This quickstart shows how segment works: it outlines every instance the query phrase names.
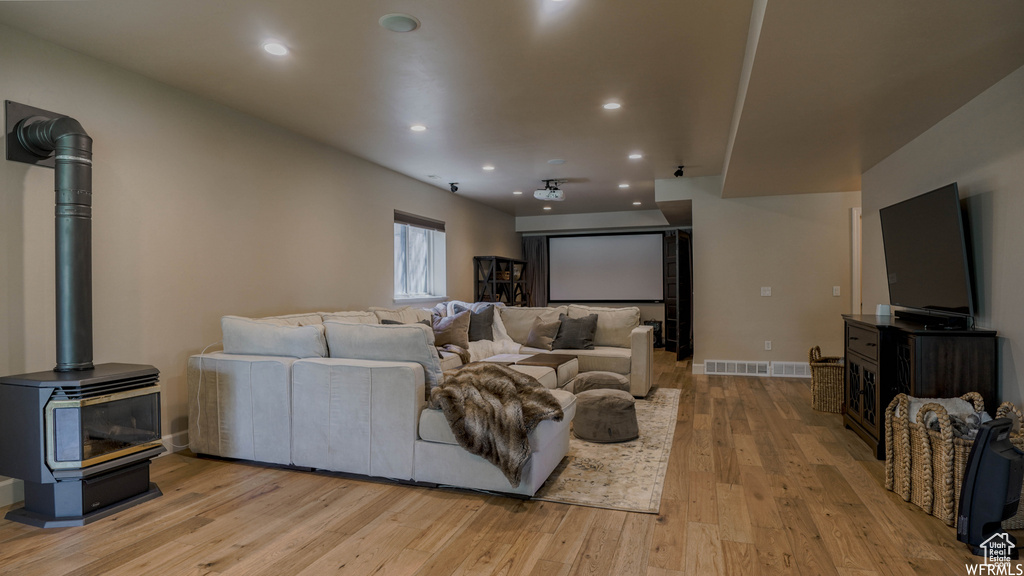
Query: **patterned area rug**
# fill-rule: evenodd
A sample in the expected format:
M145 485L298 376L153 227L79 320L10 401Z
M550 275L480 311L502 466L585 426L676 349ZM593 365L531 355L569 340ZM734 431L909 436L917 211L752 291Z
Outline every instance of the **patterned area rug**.
M640 438L630 442L607 444L586 442L571 435L569 452L538 492L533 499L603 508L655 514L659 512L663 486L673 438L679 399L679 390L654 388L645 399L636 401Z

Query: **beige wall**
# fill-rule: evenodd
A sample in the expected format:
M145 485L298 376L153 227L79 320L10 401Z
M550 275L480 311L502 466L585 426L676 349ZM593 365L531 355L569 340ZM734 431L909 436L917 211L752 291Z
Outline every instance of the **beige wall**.
M472 300L472 255L521 256L521 248L513 217L403 176L224 107L0 26L0 92L3 98L76 117L94 139L94 276L95 360L153 364L161 371L165 434L185 430L187 410L184 374L186 358L220 339L219 318L225 314L257 316L290 312L362 308L372 305L392 305L393 271L392 221L395 208L447 222L448 289L450 297ZM53 170L2 160L0 176L0 375L50 369L54 363Z
M957 182L969 224L975 275L976 324L999 331L1000 396L1020 405L1024 394L1024 225L1024 69L1022 67L863 174L863 278L865 311L880 303L889 303L878 209L953 182Z
M694 313L694 363L698 370L706 359L757 361L807 361L808 348L818 344L826 355L842 355L843 327L841 314L850 312L851 264L851 209L860 205L860 193L831 193L732 199L720 198L721 177L656 180L657 201L692 199L693 223ZM760 297L760 287L771 286L772 296ZM832 296L832 286L841 286L840 297ZM772 340L772 351L764 351L764 340Z

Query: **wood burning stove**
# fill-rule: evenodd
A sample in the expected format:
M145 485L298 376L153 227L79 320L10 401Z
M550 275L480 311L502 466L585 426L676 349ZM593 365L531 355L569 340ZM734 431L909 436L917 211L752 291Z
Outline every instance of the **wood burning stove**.
M165 451L161 441L160 389L156 367L132 364L93 364L91 239L92 205L92 140L78 122L72 118L20 104L6 102L7 159L55 168L56 343L57 363L53 370L0 378L0 474L20 479L25 483L25 507L10 511L5 518L41 527L78 526L109 515L124 508L161 495L156 485L149 482L149 460Z
M0 378L0 474L22 479L25 483L25 506L7 513L8 519L43 527L78 526L106 516L135 504L162 495L156 485L149 482L149 461L162 452L158 371L151 366L122 364L99 364L90 370L64 373L46 371Z

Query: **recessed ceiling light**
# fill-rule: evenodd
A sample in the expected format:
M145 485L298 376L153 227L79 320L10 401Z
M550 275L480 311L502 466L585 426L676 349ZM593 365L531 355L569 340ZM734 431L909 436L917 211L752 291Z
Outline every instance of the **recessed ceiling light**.
M420 124L417 124L410 126L410 130L417 132L421 132L427 130L426 126Z
M607 110L613 110L621 108L621 104L616 102L608 102L603 105L603 108Z
M636 201L632 203L634 204L633 205L637 206L641 205L641 203L640 201Z
M289 51L287 47L281 43L277 41L266 41L261 47L268 53L275 56L282 56L286 55Z
M555 158L557 159L552 159L547 161L548 164L555 165L560 165L565 163L566 161L563 159Z
M621 189L626 189L630 187L631 186L627 183L622 183L617 186Z
M481 168L486 171L491 171L495 170L495 167L492 165L486 165Z
M514 195L522 195L523 193L522 191L518 191L518 190L513 192Z
M398 13L392 13L381 17L378 22L380 26L390 31L402 33L416 30L420 25L420 21L411 15Z
M553 208L550 206L544 206L543 209L546 210L550 210Z
M638 153L632 153L627 156L631 159L640 159L644 156L642 154Z

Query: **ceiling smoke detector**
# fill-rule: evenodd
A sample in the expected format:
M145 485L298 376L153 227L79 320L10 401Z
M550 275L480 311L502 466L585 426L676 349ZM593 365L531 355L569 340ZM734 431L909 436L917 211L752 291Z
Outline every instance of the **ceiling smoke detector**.
M546 201L564 201L564 192L557 186L560 182L559 180L551 179L542 180L545 184L544 188L538 189L534 191L534 197L539 200Z

